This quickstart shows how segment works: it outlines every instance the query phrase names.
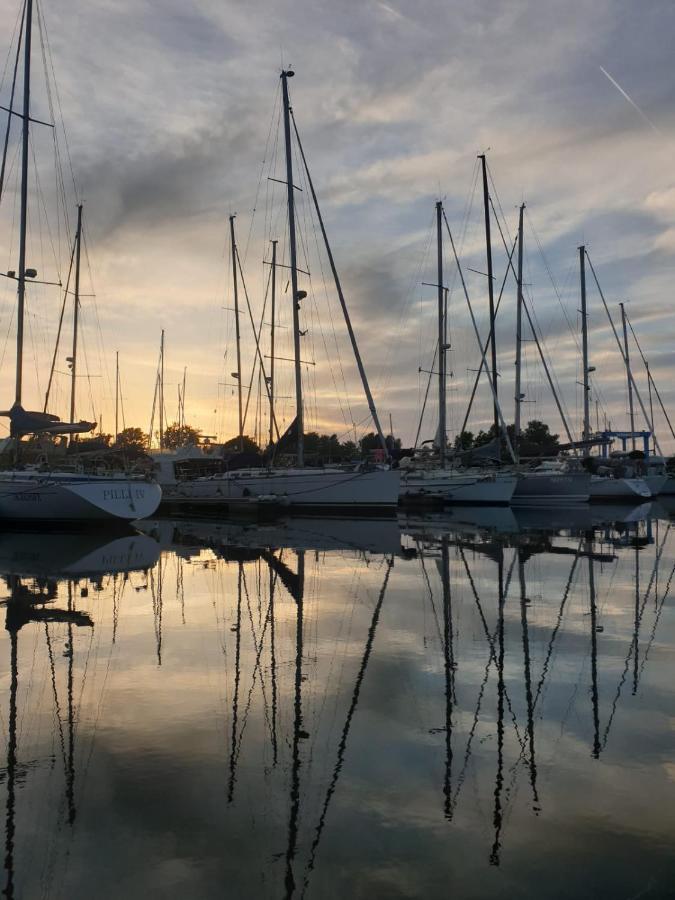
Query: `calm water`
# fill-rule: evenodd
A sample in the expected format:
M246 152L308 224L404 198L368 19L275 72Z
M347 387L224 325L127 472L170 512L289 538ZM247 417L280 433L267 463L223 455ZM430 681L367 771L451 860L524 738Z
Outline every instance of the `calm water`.
M675 705L675 521L617 509L557 515L467 510L449 517L372 523L293 521L258 528L193 522L148 524L142 536L0 535L5 626L0 635L0 702L3 748L0 801L4 816L5 895L19 898L345 898L657 898L675 896Z

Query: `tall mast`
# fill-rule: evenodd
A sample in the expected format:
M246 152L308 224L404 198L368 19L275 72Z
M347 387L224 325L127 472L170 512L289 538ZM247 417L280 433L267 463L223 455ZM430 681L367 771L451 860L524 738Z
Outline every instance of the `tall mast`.
M237 252L234 227L234 221L235 215L229 217L230 225L233 279L235 324L237 368L236 374L238 397L238 429L239 451L243 453L243 418L242 395L241 368L240 330L239 315L238 292L237 263Z
M272 240L271 283L271 309L270 332L270 361L269 394L270 413L269 420L269 442L271 446L274 441L274 379L275 357L275 331L276 309L276 260L278 240Z
M383 450L387 455L389 451L372 395L347 306L330 244L328 238L313 182L311 177L293 113L291 108L290 113L293 118L294 131L314 205L335 285L353 352L372 419Z
M82 204L78 204L77 213L76 247L75 266L73 324L73 334L71 364L71 389L70 412L70 422L75 423L76 380L77 376L77 351L80 296L80 273L82 218ZM70 436L72 441L75 436Z
M184 369L182 387L180 398L180 414L179 423L181 428L185 428L185 404L186 388L187 368L185 365Z
M486 156L483 154L478 157L481 161L482 171L485 229L488 290L489 298L491 362L493 388L493 420L495 435L499 437L500 431L499 424L497 367L494 296L492 255L490 221L490 214Z
M164 446L164 344L165 332L163 328L161 332L160 349L160 361L159 384L159 447L161 451Z
M634 409L632 383L627 330L627 324L624 303L620 302L624 342L624 350L628 390L629 409L632 450L636 450ZM651 422L653 422L653 413L650 417Z
M290 121L290 106L288 90L288 78L293 77L294 73L291 69L281 72L283 99L284 125L285 142L287 194L290 260L293 313L293 328L295 367L296 412L297 434L297 462L300 467L304 462L304 435L300 340L299 307L300 299L297 282L297 264L293 172Z
M439 418L438 432L439 442L439 459L441 468L445 468L446 444L446 392L445 359L446 328L444 302L443 273L442 213L443 209L441 201L436 201L437 238L437 278L438 300L438 390Z
M514 449L517 459L520 460L521 414L521 404L523 396L521 389L522 345L522 314L523 298L522 294L523 246L524 241L523 220L525 205L524 203L520 206L519 219L518 246L517 285L517 315L516 320L515 401L514 436Z
M119 434L119 407L120 393L119 388L120 384L119 367L119 351L116 351L116 376L115 399L115 441L117 441Z
M29 140L30 104L30 79L32 20L32 0L26 0L25 23L24 54L23 109L21 187L19 249L18 280L17 348L16 359L16 380L15 403L21 405L22 395L23 348L25 295L28 186Z
M582 353L583 375L583 403L584 415L582 440L590 440L590 412L589 408L590 392L589 375L591 371L589 364L588 337L588 329L586 299L585 260L585 246L579 246L580 270L581 304L582 330Z

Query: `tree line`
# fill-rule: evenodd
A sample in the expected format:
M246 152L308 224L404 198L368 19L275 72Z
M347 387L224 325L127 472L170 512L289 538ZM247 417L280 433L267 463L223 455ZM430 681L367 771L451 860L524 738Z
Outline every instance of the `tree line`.
M371 451L380 449L379 436L374 432L365 433L358 442L352 440L340 441L336 434L327 435L312 431L304 434L305 455L309 458L318 458L333 462L346 461L368 455ZM520 456L556 456L560 447L559 435L551 432L549 425L537 419L533 419L522 429L519 444ZM164 430L163 445L168 451L202 444L201 431L190 426L173 423ZM132 449L143 451L148 449L148 435L141 428L129 427L120 432L116 440L106 435L91 440L103 440L113 449ZM481 430L476 433L466 430L455 436L452 446L458 452L479 448L495 440L497 434L493 425L488 430ZM243 451L250 453L263 453L265 449L249 436L243 436ZM239 437L233 437L221 445L226 450L238 451L239 447ZM401 439L389 437L388 441L390 448L401 453ZM507 426L507 432L513 444L515 433L513 424Z

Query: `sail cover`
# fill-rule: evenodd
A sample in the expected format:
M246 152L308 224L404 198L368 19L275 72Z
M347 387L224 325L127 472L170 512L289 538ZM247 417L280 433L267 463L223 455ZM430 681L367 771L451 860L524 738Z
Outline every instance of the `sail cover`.
M296 416L286 430L279 438L276 444L272 444L266 449L265 458L269 460L273 458L278 452L286 452L296 447L298 439L298 421Z
M9 411L0 412L0 415L10 417L10 437L19 437L30 434L44 434L61 435L87 433L94 430L96 423L81 421L73 423L62 422L58 416L43 412L26 410L19 404L15 404Z

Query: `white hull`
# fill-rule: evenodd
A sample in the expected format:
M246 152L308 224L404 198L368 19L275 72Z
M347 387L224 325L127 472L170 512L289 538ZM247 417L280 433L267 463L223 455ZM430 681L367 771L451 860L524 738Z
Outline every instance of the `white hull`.
M0 472L0 525L4 521L44 522L133 521L152 515L158 507L161 499L161 489L156 483L123 477L81 476L62 473L41 473L26 471Z
M413 472L401 477L401 501L421 502L425 500L442 502L446 504L471 504L504 505L509 504L515 489L517 480L515 475L463 473L438 469L434 470Z
M165 499L171 507L219 507L234 502L256 501L278 503L290 508L352 510L356 508L375 509L393 508L397 505L399 489L399 472L395 470L346 471L339 469L288 468L280 469L240 470L205 478L182 482L166 489Z
M590 488L590 500L601 500L646 500L651 498L652 492L643 478L615 478L593 475L591 479Z
M588 501L590 492L590 475L582 472L576 473L527 472L520 476L511 503L516 506L530 506L539 505L548 506L552 504L576 504Z

